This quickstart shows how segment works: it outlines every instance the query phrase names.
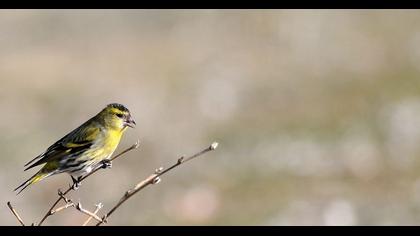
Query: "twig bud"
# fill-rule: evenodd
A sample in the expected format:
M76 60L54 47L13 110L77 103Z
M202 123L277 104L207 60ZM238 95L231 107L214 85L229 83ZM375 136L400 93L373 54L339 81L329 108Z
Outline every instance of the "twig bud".
M155 174L159 174L163 169L163 167L159 167L159 168L155 170Z
M137 149L138 148L140 144L140 140L137 140L135 144L131 147L133 147L133 149Z
M152 184L157 184L161 182L161 178L159 177L157 177L152 180Z
M102 218L102 222L105 223L109 222L107 220L107 214L105 214Z

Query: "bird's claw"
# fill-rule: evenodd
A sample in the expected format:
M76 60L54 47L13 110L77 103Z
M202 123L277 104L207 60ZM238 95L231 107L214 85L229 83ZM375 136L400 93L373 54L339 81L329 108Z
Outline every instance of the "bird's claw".
M102 168L106 169L109 168L109 169L112 168L112 161L107 159L105 159L101 161L102 163L101 169Z
M77 178L77 179L72 176L71 176L73 183L71 187L73 190L77 190L81 185L81 177Z

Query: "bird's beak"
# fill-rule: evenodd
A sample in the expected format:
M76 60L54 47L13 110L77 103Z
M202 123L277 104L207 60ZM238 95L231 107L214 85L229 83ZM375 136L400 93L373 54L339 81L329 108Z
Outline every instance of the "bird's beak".
M124 122L126 126L128 126L132 128L134 128L136 124L135 120L131 117L131 115L124 121L126 122Z

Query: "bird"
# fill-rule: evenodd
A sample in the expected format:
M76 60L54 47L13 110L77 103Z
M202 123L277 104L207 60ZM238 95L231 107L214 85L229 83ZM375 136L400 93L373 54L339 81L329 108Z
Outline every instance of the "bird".
M45 164L37 173L17 187L14 191L20 190L17 195L29 186L55 174L68 173L73 181L73 185L77 188L82 177L100 166L104 168L111 168L112 165L109 159L117 147L124 133L128 127L133 128L137 125L130 112L124 105L117 103L110 103L97 114L47 148L45 151L24 165L25 171L41 164Z

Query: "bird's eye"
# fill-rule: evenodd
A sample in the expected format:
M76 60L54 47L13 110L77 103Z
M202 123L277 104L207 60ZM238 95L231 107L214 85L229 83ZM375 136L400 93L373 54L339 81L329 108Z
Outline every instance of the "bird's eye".
M117 113L116 116L120 118L123 118L123 114L119 113Z

